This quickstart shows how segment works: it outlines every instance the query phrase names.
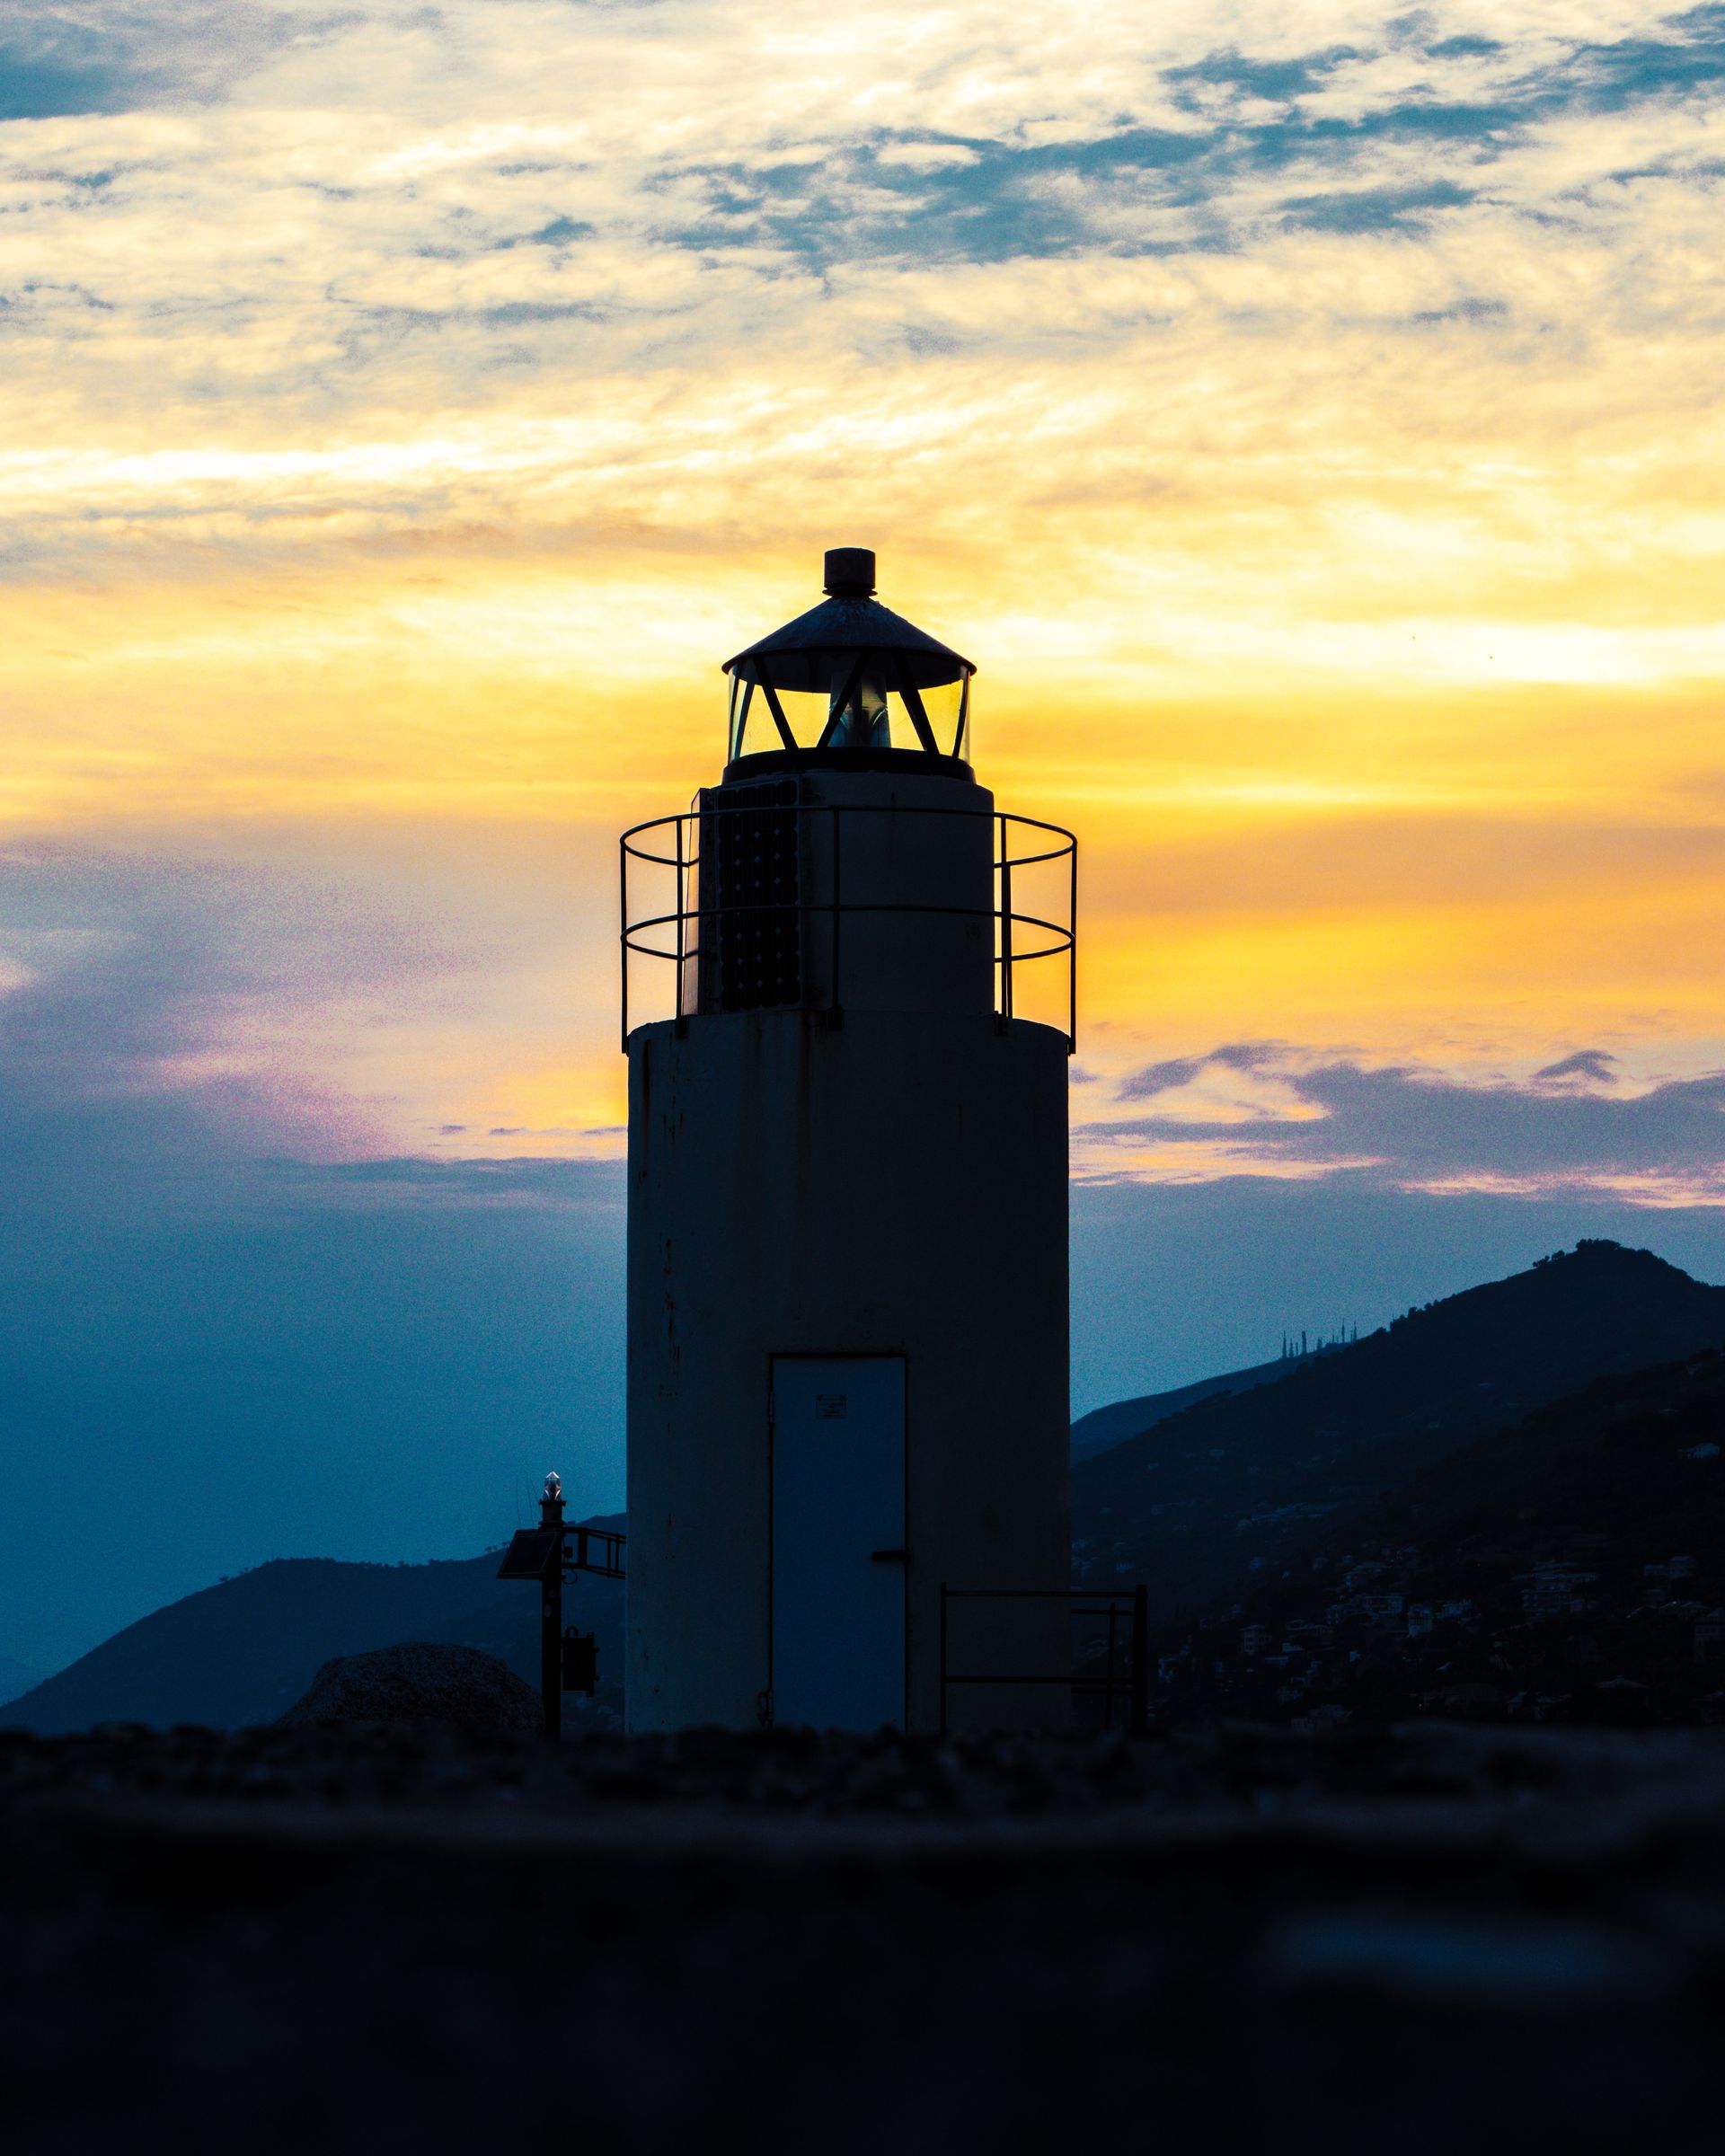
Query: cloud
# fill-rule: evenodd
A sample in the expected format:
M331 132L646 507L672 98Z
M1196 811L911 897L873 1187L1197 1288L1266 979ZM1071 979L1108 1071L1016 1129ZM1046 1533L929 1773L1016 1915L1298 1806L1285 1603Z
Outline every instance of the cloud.
M622 1082L615 1033L615 835L541 817L497 828L471 812L462 818L384 815L330 824L308 816L137 819L128 828L15 840L0 862L0 1087L8 1059L31 1058L32 1098L72 1113L84 1099L136 1101L140 1116L181 1091L199 1092L209 1127L230 1122L243 1150L261 1130L272 1144L322 1158L429 1146L442 1156L476 1135L514 1134L507 1150L531 1150L614 1118ZM603 874L604 903L588 900Z
M898 10L842 24L806 0L758 11L689 0L650 10L469 0L438 11L379 0L350 10L276 9L216 36L207 6L108 11L141 87L126 109L0 127L11 445L0 456L0 577L72 591L99 577L220 592L234 577L325 580L268 630L306 662L339 650L496 650L496 624L429 605L411 623L349 572L411 549L496 563L539 548L627 624L630 650L678 653L624 585L630 548L725 564L851 517L995 595L1001 638L1032 610L1012 570L1020 533L1071 564L1066 613L1095 666L1216 682L1237 666L1383 682L1415 667L1449 680L1664 679L1725 667L1703 588L1721 546L1709 514L1668 515L1706 464L1714 311L1705 281L1720 103L1704 75L1712 18L1638 6L1445 10L1443 22L1376 7L1132 9ZM177 641L167 625L123 643L128 667ZM185 632L177 656L216 666L221 636ZM1596 585L1650 618L1601 620ZM96 8L31 15L97 31ZM218 603L233 667L247 641ZM219 53L219 83L183 56Z
M341 21L341 10L296 10L292 4L258 6L246 0L8 0L4 31L0 36L0 122L121 112L150 106L198 104L214 100L290 38L310 36Z
M341 1109L299 1073L246 1071L230 1031L234 1007L266 986L237 919L248 879L212 870L183 883L162 862L17 854L4 864L5 948L16 968L13 985L0 995L0 1108L12 1187L62 1202L70 1218L123 1201L129 1168L191 1155L232 1159L270 1144L323 1144L341 1127Z
M1614 1085L1620 1082L1615 1058L1607 1053L1598 1050L1578 1050L1566 1056L1542 1067L1534 1074L1534 1082L1547 1086L1562 1084Z
M1145 1066L1128 1075L1119 1087L1119 1097L1125 1100L1153 1099L1164 1092L1187 1086L1206 1068L1208 1057L1168 1059Z
M1116 1153L1129 1174L1133 1154L1150 1149L1149 1179L1241 1174L1341 1175L1375 1188L1442 1193L1474 1188L1532 1195L1597 1189L1633 1205L1725 1205L1725 1072L1623 1089L1612 1056L1582 1049L1544 1066L1525 1081L1468 1079L1430 1065L1382 1065L1302 1056L1280 1046L1159 1064L1132 1075L1118 1090L1125 1101L1187 1093L1179 1111L1091 1121L1075 1134L1092 1171L1106 1174ZM1253 1083L1245 1095L1224 1096L1228 1113L1216 1115L1213 1073L1250 1074Z
M1127 1076L1118 1088L1118 1098L1128 1100L1146 1099L1188 1086L1205 1071L1253 1072L1275 1065L1284 1051L1281 1044L1245 1042L1223 1045L1200 1057L1172 1059L1145 1066Z

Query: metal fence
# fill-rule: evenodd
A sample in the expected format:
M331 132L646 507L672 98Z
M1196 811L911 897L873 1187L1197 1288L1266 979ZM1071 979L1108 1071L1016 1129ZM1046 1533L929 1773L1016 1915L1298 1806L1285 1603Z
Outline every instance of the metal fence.
M947 1728L950 1686L1066 1686L1074 1698L1101 1698L1103 1702L1103 1727L1112 1729L1116 1700L1127 1701L1128 1727L1141 1735L1148 1727L1148 1647L1147 1588L1144 1584L1111 1591L956 1588L941 1584L939 1651L939 1727L943 1735ZM1102 1672L1096 1675L1071 1664L1062 1672L953 1671L949 1661L949 1612L953 1601L1065 1601L1070 1617L1105 1620L1106 1633ZM1119 1634L1124 1624L1127 1630L1124 1657Z
M1069 1054L1075 1048L1075 931L1077 899L1077 843L1075 834L1050 823L995 810L880 804L810 804L794 800L783 812L801 818L830 817L832 897L823 901L720 901L698 890L703 826L725 815L759 815L758 804L716 805L648 821L624 833L620 844L622 1039L625 1048L631 1027L631 958L664 961L675 969L674 1018L682 1019L700 1007L699 992L688 993L689 961L698 956L702 926L731 915L758 918L777 912L827 921L833 1005L842 1009L845 920L866 914L987 920L995 923L995 1013L1005 1020L1016 1015L1017 969L1039 960L1066 961L1066 1035ZM994 906L985 908L847 899L843 886L843 835L846 819L865 816L988 817L995 826ZM1064 864L1065 921L1057 921L1014 906L1013 876L1053 863ZM668 909L632 915L631 866L671 873L676 902Z

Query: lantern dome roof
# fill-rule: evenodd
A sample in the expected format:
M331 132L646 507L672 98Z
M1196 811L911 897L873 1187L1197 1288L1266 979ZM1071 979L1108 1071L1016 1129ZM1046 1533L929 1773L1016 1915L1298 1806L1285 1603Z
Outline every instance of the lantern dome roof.
M771 681L778 689L811 690L827 685L834 655L863 651L890 652L918 690L953 683L976 673L974 664L873 597L874 555L871 549L828 549L824 601L725 661L723 670L745 680Z

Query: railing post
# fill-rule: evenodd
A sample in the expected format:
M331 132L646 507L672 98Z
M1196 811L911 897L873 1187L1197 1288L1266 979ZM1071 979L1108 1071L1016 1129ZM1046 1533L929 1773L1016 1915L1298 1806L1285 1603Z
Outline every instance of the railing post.
M1069 999L1068 1045L1069 1055L1076 1052L1076 935L1078 897L1077 879L1077 841L1075 835L1070 835L1070 872L1068 923L1068 968Z
M629 972L628 842L626 837L619 842L620 899L620 1045L624 1053L627 1051Z
M684 985L686 957L685 938L685 879L683 817L680 813L675 817L676 897L676 959L677 979L674 1015L679 1020L684 1016Z
M1142 1583L1135 1586L1132 1623L1131 1729L1134 1735L1146 1735L1148 1727L1148 1656L1147 1586Z
M1010 844L1006 816L1000 817L1001 844L1002 910L1002 987L1001 1015L1009 1021L1013 1015L1013 918Z
M943 1737L947 1731L948 1602L948 1586L943 1580L940 1588L939 1642L939 1732Z

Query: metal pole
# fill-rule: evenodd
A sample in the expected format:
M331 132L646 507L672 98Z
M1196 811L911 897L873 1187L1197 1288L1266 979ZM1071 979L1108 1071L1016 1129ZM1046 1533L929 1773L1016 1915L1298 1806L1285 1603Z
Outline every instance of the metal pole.
M1105 1690L1105 1730L1111 1730L1115 1683L1117 1605L1110 1597L1108 1612L1108 1639Z
M553 1557L542 1581L541 1683L544 1736L554 1742L562 1736L561 1643L562 1639L562 1568L560 1557Z
M833 975L831 992L833 1011L836 1013L843 1008L840 983L840 967L842 899L841 879L842 812L838 804L832 805L833 857L833 913L831 947L831 958Z
M1141 1583L1135 1587L1132 1624L1131 1727L1134 1735L1146 1735L1148 1728L1148 1657L1147 1586Z
M542 1498L542 1525L558 1537L542 1578L541 1684L544 1736L553 1741L562 1737L562 1670L563 1534L564 1503L555 1474L547 1476L545 1493Z

